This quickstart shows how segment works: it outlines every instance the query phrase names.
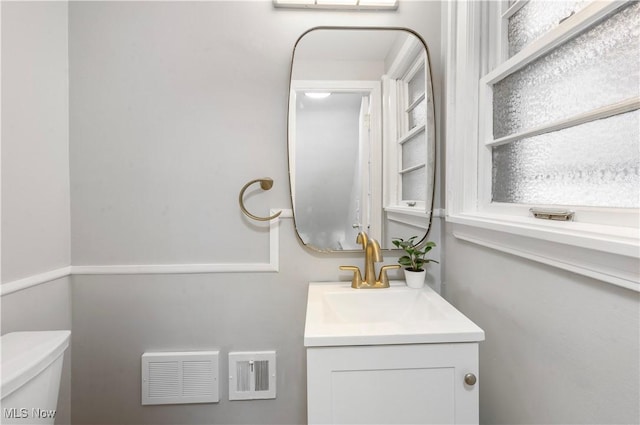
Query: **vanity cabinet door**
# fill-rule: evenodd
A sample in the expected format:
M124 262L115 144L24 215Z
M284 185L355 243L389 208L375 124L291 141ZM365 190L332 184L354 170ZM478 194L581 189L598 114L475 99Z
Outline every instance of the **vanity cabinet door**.
M307 349L308 405L308 424L432 424L478 423L478 381L473 385L465 384L465 375L471 373L478 377L478 347L476 343L430 344L373 346L323 347Z

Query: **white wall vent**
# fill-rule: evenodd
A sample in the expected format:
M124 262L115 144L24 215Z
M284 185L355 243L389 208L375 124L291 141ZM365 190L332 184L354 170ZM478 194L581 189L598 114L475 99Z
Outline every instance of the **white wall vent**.
M235 352L229 353L229 400L270 399L276 398L276 355L275 351L263 351L259 352Z
M208 403L219 402L219 351L199 351L195 352L163 352L143 353L142 358L142 405L197 403Z

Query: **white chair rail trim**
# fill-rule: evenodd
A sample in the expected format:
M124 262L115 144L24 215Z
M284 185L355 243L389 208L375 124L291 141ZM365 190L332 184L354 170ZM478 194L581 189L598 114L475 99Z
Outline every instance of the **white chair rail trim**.
M71 275L71 266L67 266L61 268L41 273L5 283L0 286L0 296L3 296L44 283L56 280Z
M69 266L5 283L0 286L0 297L22 290L71 275L103 275L108 274L112 275L127 274L185 274L208 273L242 273L279 272L279 228L280 218L293 218L292 209L282 209L282 214L277 218L271 221L269 235L270 242L269 247L269 262L263 263L219 263L197 264L162 264L140 265L95 265ZM271 215L280 210L271 210Z

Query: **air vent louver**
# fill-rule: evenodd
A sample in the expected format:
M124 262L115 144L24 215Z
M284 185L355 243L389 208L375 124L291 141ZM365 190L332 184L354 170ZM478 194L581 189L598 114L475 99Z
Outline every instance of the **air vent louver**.
M276 375L275 352L271 351L269 352L241 352L229 353L229 365L230 375L229 400L267 399L276 398Z
M159 404L207 403L219 401L218 361L219 357L219 351L182 352L146 353L142 355L142 405Z

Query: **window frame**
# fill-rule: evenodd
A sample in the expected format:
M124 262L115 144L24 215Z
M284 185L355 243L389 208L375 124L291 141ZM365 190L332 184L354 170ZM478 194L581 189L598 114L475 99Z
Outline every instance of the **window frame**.
M492 202L492 147L501 145L525 138L554 131L635 110L640 109L640 97L630 98L612 105L551 122L495 140L493 134L493 96L492 85L525 67L532 62L566 42L608 14L622 7L625 3L596 1L565 20L555 28L531 43L511 58L508 58L508 41L506 34L509 17L528 3L528 0L519 0L505 11L497 10L500 14L496 37L502 61L490 72L480 79L479 153L479 208L481 212L528 217L530 205ZM576 221L608 225L617 223L627 227L638 227L638 209L571 206L565 206L576 212ZM535 207L550 208L558 208L557 205L536 204ZM503 8L508 6L504 3L499 3Z
M408 129L409 124L408 117L411 106L419 104L420 100L409 104L407 90L408 82L422 67L425 71L425 108L429 107L428 95L433 92L431 85L431 80L427 53L420 42L410 37L403 46L386 74L382 77L384 99L383 106L385 148L383 156L384 162L384 209L388 219L394 221L424 229L428 229L428 224L423 223L425 215L432 214L433 202L429 194L425 192L425 201L402 199L402 177L404 173L422 167L427 169L431 165L435 165L435 152L430 152L429 143L429 129L427 124ZM402 170L402 145L421 132L425 133L426 153L424 160L419 164L406 170ZM427 173L427 187L434 183L435 177ZM412 207L408 202L416 202Z
M446 195L447 221L457 225L452 235L456 238L581 274L633 290L640 291L638 271L640 267L640 240L638 226L638 210L607 208L572 208L581 219L571 222L559 222L532 218L528 211L531 205L491 203L491 148L484 143L488 140L493 140L491 94L490 84L523 67L563 43L607 14L624 5L625 1L598 1L587 6L509 59L504 22L517 9L527 3L521 0L506 8L507 2L448 2L445 12L447 25L444 36L446 44L446 130L447 144ZM603 223L602 217L614 217L613 222L622 226ZM637 109L633 103L615 106Z
M398 100L398 121L400 124L396 138L396 148L398 153L396 174L397 188L395 200L395 206L405 206L414 210L418 210L424 213L426 212L426 203L427 193L424 193L425 200L409 199L404 199L403 194L403 178L405 174L427 167L427 157L428 153L427 144L427 123L410 128L409 120L410 112L413 110L424 100L425 114L427 105L427 95L428 87L426 83L426 71L424 75L425 81L425 89L423 94L415 101L410 103L409 98L408 87L410 82L422 68L426 70L426 53L420 53L415 57L404 76L398 80L401 85L401 93ZM425 156L419 163L405 169L402 164L403 158L403 145L419 134L424 134Z

